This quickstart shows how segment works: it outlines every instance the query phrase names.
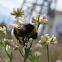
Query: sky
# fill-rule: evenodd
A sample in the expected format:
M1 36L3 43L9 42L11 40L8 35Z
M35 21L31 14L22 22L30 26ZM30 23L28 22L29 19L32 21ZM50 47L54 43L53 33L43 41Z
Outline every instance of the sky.
M20 8L23 1L21 0L0 0L0 24L4 19L7 24L10 20L11 22L9 23L12 23L14 19L13 16L10 15L10 14L13 10L13 8Z
M9 19L11 22L12 23L14 18L12 18L14 17L9 14L13 11L13 8L20 8L22 4L23 0L0 0L0 23L3 22L1 21L5 19L7 23L8 21L9 23ZM56 9L56 10L61 11L62 11L62 6L61 8L62 4L62 0L57 0ZM54 5L52 4L52 9ZM54 0L53 1L54 4Z
M11 12L13 9L14 8L20 7L22 3L22 0L0 0L0 14L3 14L7 15L8 13L6 12ZM4 13L2 13L2 12L3 12Z

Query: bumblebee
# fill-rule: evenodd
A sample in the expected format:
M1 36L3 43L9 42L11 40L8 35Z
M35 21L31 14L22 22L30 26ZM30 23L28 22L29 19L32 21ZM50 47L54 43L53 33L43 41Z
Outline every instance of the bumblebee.
M19 39L20 44L21 42L20 38L22 38L22 41L24 41L25 36L29 41L29 38L36 39L38 34L37 31L37 27L36 27L33 25L29 23L25 24L19 24L21 23L15 25L14 23L14 26L12 30L12 35L14 35L15 36L18 41Z

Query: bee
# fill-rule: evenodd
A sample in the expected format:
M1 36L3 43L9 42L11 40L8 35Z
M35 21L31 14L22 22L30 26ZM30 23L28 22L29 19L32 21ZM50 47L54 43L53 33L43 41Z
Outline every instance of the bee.
M35 39L36 39L38 34L37 31L37 27L29 23L20 23L16 24L13 24L8 27L11 27L12 29L12 36L15 36L18 41L19 39L20 44L21 42L20 38L22 38L22 41L24 41L25 37L29 40L30 38ZM25 43L24 42L24 44L25 44Z

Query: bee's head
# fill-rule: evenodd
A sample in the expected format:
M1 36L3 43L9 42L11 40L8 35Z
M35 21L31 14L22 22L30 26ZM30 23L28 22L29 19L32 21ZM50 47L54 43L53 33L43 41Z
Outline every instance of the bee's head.
M19 25L16 24L13 24L9 25L9 27L13 29Z

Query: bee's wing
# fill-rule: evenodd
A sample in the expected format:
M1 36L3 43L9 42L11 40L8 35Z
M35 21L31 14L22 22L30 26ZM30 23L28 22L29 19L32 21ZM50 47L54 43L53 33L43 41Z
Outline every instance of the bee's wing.
M24 24L28 24L29 22L24 19L23 20L19 20L19 23Z
M25 30L24 25L22 24L18 26L17 29L21 30Z
M12 24L7 27L9 27L13 29L13 28L19 26L16 24Z

